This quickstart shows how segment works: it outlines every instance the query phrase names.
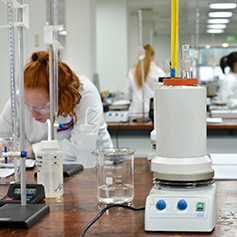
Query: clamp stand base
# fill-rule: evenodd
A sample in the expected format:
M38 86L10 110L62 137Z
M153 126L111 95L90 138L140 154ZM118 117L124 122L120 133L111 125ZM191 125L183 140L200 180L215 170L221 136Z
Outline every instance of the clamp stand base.
M22 204L6 204L0 208L0 227L9 228L23 228L28 229L41 219L44 216L48 213L49 213L49 206L45 204L28 204L25 206L20 205Z

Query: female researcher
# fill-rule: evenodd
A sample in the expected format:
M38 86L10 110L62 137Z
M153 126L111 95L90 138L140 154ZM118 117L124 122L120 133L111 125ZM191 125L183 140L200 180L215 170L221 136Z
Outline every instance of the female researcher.
M59 60L58 65L58 104L59 108L57 120L60 123L64 124L64 128L57 130L57 139L59 142L59 147L63 154L64 160L75 160L76 156L76 137L79 131L79 124L85 124L85 112L89 106L98 112L96 113L90 110L88 111L88 124L93 125L93 132L95 132L97 136L96 147L112 147L112 142L110 136L107 130L107 126L104 120L102 103L98 91L91 81L84 76L78 76L64 63ZM31 154L32 148L34 153L40 149L40 140L47 140L47 125L45 124L46 120L50 118L49 97L49 54L43 51L39 51L32 54L30 63L25 66L24 73L24 82L25 118L25 132L26 138L33 147L27 147L28 154ZM11 123L11 105L9 100L5 106L0 116L0 136L12 136Z
M144 82L143 86L144 90L144 112L148 112L149 111L149 107L150 99L154 96L153 87L154 82L158 82L159 77L164 77L164 71L158 67L156 65L154 61L155 54L153 49L151 45L149 44L148 44L144 46L145 52L145 58L143 59L144 65ZM142 111L142 84L141 61L139 60L135 67L129 70L128 76L125 88L125 99L133 100L130 106L130 112L133 113L141 113Z
M219 100L227 102L227 105L229 109L237 109L237 52L233 52L227 56L222 57L220 61L220 65L223 73L225 74L225 67L229 66L230 67L230 71L228 75L226 77L220 84L219 95L218 93Z

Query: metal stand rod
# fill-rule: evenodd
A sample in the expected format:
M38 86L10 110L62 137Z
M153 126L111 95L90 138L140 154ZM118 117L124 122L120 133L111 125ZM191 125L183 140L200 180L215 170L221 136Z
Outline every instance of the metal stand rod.
M199 78L198 65L198 60L199 44L199 9L196 9L196 78Z
M149 118L145 118L144 103L145 103L144 92L144 85L145 81L144 70L144 62L143 60L145 55L138 55L140 56L139 60L141 61L141 72L142 86L141 91L142 89L142 118L138 118L133 120L133 122L149 122L150 120ZM138 12L139 22L139 27L140 35L139 33L140 49L144 48L143 47L142 36L142 11L141 8Z
M23 57L23 28L18 26L17 30L18 42L18 72L19 82L20 100L19 104L20 110L20 150L23 151L25 150L25 127L24 120L25 122L24 109L24 77L23 72L24 68L23 63L24 62ZM20 158L21 179L21 205L24 206L26 205L26 191L25 164L25 158L23 157L24 158ZM23 21L22 8L18 8L17 11L17 19L18 23ZM18 4L22 5L22 0L18 0Z
M49 77L50 83L49 81L50 86L49 91L50 89L50 113L51 129L51 139L54 140L54 87L53 83L54 79L53 74L53 46L51 45L49 45Z
M58 47L55 46L54 49L54 118L56 120L52 122L56 124L57 124L58 108ZM54 26L57 27L58 25L58 0L54 0ZM54 32L54 41L58 41L58 30L57 30L55 31ZM57 140L57 128L54 128L54 135L55 135L54 139Z

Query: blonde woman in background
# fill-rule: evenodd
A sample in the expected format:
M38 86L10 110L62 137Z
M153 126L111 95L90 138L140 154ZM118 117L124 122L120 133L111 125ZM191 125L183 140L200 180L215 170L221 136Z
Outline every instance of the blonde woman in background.
M159 77L164 77L165 74L163 70L157 66L156 65L154 61L155 55L153 48L150 44L148 44L144 46L145 52L145 58L143 59L144 67L144 86L143 84L144 90L144 113L149 113L150 99L154 96L153 87L154 82L158 82ZM125 91L124 93L125 99L131 100L130 111L133 114L138 113L142 113L142 81L141 64L141 60L139 60L135 67L129 70L128 77L126 82Z

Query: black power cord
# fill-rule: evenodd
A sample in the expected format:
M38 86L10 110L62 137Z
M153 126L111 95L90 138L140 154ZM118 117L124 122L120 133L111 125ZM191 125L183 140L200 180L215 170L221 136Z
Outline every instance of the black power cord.
M118 139L119 133L119 131L120 121L117 125L116 136L116 146L119 147Z
M84 229L82 231L80 235L80 237L83 237L88 229L89 229L89 227L97 221L107 210L113 207L120 207L127 208L131 210L136 211L145 210L145 207L138 208L134 208L134 207L122 204L114 204L110 205L104 208L92 221L88 223Z
M120 128L120 124L124 124L129 122L125 122L121 121L117 123L116 136L116 146L119 147L119 142L118 141Z

